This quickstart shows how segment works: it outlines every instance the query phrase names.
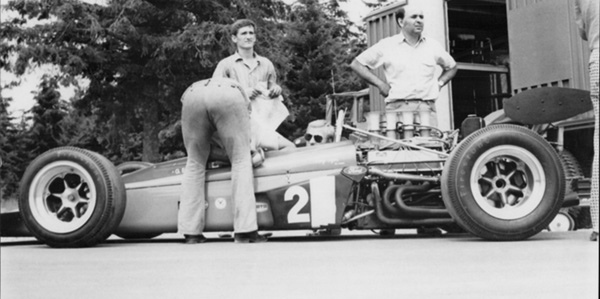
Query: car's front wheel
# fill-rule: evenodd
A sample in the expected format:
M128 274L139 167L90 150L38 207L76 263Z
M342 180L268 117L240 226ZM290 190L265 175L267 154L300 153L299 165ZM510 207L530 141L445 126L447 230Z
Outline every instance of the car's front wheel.
M72 147L62 147L45 152L34 160L27 168L22 179L20 189L19 207L24 223L32 234L40 240L53 247L83 247L92 246L104 241L118 226L123 216L126 203L125 189L119 173L109 160L102 156L86 150Z
M538 233L552 221L561 207L565 191L564 174L560 160L554 149L539 135L526 128L513 125L496 125L479 130L461 142L449 157L442 175L442 189L444 202L453 218L467 231L482 238L492 240L518 240L525 239Z

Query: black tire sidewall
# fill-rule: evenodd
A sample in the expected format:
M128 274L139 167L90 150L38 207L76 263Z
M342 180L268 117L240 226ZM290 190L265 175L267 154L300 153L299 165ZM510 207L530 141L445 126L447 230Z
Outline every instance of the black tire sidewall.
M442 186L446 195L444 199L450 213L456 221L468 231L485 239L502 240L513 240L524 239L537 233L548 226L560 209L565 190L564 175L561 162L553 148L542 137L527 129L519 126L509 125L497 125L492 127L485 128L470 136L455 150L449 158L444 171ZM539 162L545 175L546 185L542 201L532 212L518 219L508 220L493 217L483 210L476 201L471 191L470 176L476 161L483 153L495 147L503 145L513 145L529 151Z

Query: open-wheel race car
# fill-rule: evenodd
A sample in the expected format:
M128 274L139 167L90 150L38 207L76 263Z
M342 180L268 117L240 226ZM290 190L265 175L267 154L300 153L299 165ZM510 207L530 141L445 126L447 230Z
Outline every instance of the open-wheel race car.
M479 125L471 129L443 132L427 127L429 137L419 136L417 127L415 136L407 139L400 137L405 127L400 121L394 124L395 138L337 123L336 131L344 127L351 136L349 140L301 148L285 152L267 152L265 162L254 170L254 177L259 229L268 231L340 229L367 230L434 227L450 230L460 229L487 240L509 241L526 239L546 228L563 206L566 187L565 174L556 150L541 136L526 126L512 123L505 117L496 124L483 125L480 117L474 119ZM112 234L127 238L148 238L177 230L177 217L181 178L186 158L156 164L131 162L116 167L105 157L84 149L69 147L60 147L46 152L31 162L22 179L19 203L20 215L29 232L38 239L53 247L86 247L101 243ZM207 172L206 232L233 231L230 169L228 165L217 164ZM530 96L526 91L514 97L516 102L539 96L535 91Z

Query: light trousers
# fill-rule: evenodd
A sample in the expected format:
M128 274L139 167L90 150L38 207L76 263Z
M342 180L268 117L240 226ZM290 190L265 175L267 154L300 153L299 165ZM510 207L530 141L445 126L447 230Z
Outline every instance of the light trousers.
M589 67L590 69L591 96L594 112L595 123L594 136L594 155L592 167L591 198L590 208L592 220L593 231L598 232L599 204L599 148L599 50L597 48L591 52L591 58Z
M231 162L231 169L232 199L234 215L234 221L233 225L235 233L243 233L257 230L256 200L254 192L250 142L250 122L249 101L236 81L224 78L198 81L188 88L182 97L182 131L184 143L187 153L187 161L182 181L182 188L178 218L178 232L182 234L197 235L202 233L205 225L206 197L205 181L206 177L206 166L210 151L213 134L217 134Z

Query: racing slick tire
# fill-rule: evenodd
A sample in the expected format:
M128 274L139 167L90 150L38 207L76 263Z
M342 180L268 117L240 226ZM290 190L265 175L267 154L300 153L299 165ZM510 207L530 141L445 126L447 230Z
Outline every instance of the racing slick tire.
M561 150L558 154L563 166L564 171L566 177L583 177L584 175L583 170L581 165L573 154L567 150Z
M104 157L91 151L73 147L60 147L46 152L39 156L27 167L20 184L19 209L25 224L29 230L36 238L52 247L90 247L106 240L118 226L124 214L126 203L125 188L119 173L112 163Z
M443 171L441 184L444 203L454 220L467 231L475 235L488 240L506 241L521 240L531 237L547 227L557 214L561 207L565 192L565 178L561 162L555 150L539 135L524 127L513 125L495 125L481 129L470 135L453 151L447 161Z
M155 164L149 162L135 161L128 161L130 162L125 162L118 165L116 167L120 174L123 175L134 172L138 170L146 168L154 165Z
M579 229L588 228L592 228L591 220L590 207L581 205L563 208L562 207L556 218L563 217L560 219L556 219L550 224L549 231L561 231L556 228L556 224L553 228L553 224L563 223L567 223L564 218L569 217L573 220L573 226L568 226L571 231ZM566 178L579 177L584 177L583 169L581 165L573 154L564 148L563 150L558 152L559 157L562 163ZM567 184L566 194L573 192L571 184ZM560 213L565 212L566 216ZM565 224L561 228L567 227Z

